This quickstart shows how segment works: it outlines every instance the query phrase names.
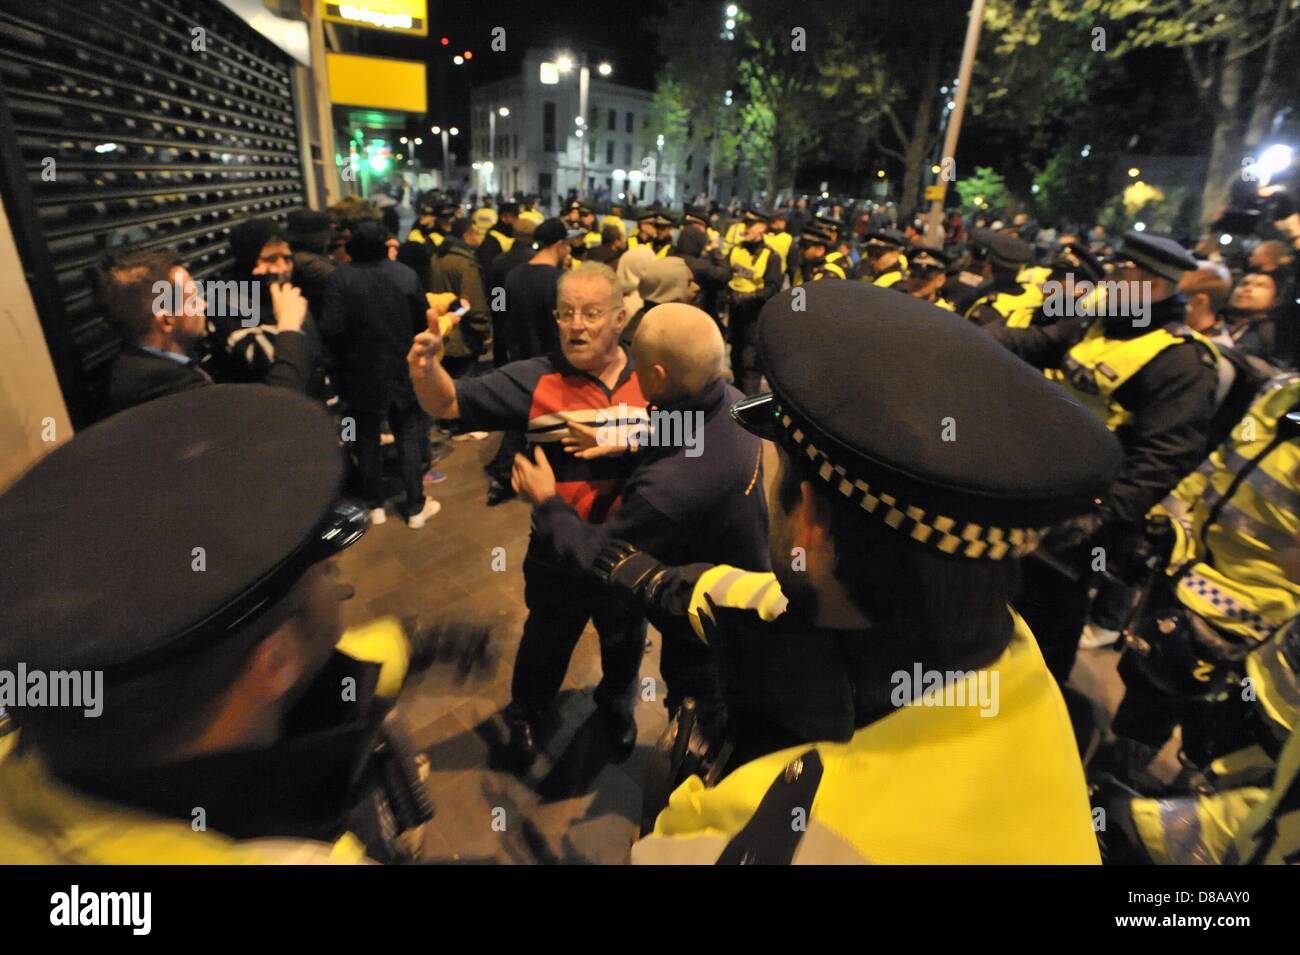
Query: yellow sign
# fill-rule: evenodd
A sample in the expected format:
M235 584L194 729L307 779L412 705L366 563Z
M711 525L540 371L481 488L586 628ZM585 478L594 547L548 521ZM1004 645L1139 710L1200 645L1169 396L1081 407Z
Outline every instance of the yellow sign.
M926 186L924 194L926 201L942 201L945 197L946 190L944 185L940 184Z
M323 20L354 26L422 36L428 36L427 0L356 0L352 2L334 2L330 0L320 0Z
M397 110L415 113L427 113L426 78L426 66L424 62L336 53L330 52L327 56L328 75L331 101L335 104Z

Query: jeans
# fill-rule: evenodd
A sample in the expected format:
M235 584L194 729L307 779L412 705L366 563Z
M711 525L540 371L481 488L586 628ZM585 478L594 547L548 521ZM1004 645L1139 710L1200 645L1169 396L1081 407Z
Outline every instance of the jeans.
M380 438L383 422L386 416L394 435L405 495L405 506L402 510L403 517L409 517L420 512L424 508L423 479L424 465L421 458L421 416L417 405L404 408L392 405L386 414L373 412L356 412L357 428L357 455L361 481L361 492L367 507L373 509L382 507L384 502L381 443Z

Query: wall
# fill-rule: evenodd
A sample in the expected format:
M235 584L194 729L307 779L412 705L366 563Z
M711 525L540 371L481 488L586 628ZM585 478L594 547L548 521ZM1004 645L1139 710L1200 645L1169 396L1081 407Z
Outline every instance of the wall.
M72 428L50 358L35 307L20 261L5 209L0 204L0 288L6 291L0 298L0 488L6 487L45 454L72 435Z

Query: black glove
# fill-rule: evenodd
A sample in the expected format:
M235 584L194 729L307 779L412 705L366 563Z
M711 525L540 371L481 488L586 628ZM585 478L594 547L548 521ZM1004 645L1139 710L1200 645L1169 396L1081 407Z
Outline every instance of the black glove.
M670 615L685 615L696 581L710 565L695 564L678 567L667 566L650 555L640 551L626 541L612 540L603 546L593 565L594 572L602 583L648 610L659 610Z

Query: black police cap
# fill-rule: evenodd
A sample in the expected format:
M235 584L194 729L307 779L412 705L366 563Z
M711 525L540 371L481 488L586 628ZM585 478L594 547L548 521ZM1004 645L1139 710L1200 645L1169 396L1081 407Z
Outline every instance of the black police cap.
M1025 265L1032 260L1032 248L1020 238L999 232L992 232L988 238L989 259L996 266L1010 269Z
M773 393L741 401L731 412L749 430L779 442L833 489L861 507L865 518L876 520L946 554L974 559L1003 559L1032 550L1041 529L1091 508L1122 462L1120 445L1096 417L975 325L918 299L863 283L813 283L778 294L764 306L759 319L759 352ZM803 311L791 307L795 294L803 295Z
M906 253L909 265L909 270L936 271L945 271L951 263L951 256L942 250L923 246L914 246L907 248Z
M693 206L686 209L683 217L684 221L695 223L708 227L709 223L709 219L706 211L697 206Z
M902 249L906 243L906 238L902 233L892 229L868 231L865 235L865 246L868 251L879 248L888 249Z
M1105 269L1101 262L1088 248L1085 244L1076 242L1066 242L1057 252L1049 264L1053 271L1063 274L1075 274L1077 280L1101 281L1105 275Z
M1124 232L1117 256L1122 260L1127 259L1142 268L1175 282L1179 281L1183 273L1197 269L1196 259L1180 245L1170 238L1133 231Z
M0 603L5 609L0 635L0 667L23 662L38 669L140 670L192 648L215 645L274 604L311 565L358 538L369 522L362 508L335 509L344 469L337 426L318 404L288 391L261 385L214 385L154 400L92 426L49 454L0 496Z

